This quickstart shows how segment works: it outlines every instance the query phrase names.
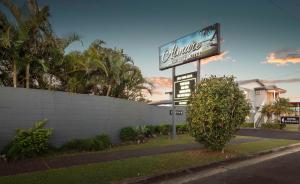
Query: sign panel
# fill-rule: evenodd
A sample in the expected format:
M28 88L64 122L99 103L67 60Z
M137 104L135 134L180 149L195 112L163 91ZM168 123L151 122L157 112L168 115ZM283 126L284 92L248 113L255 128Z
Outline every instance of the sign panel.
M285 117L281 117L281 123L290 124L299 124L299 117L295 116L288 116L290 117L286 116Z
M174 98L174 105L177 106L186 106L188 101L188 99L193 92L195 91L196 83L197 72L191 72L193 73L189 73L181 75L175 76L174 85L174 94L173 92Z
M178 115L183 115L183 111L181 110L176 110L176 113L174 114ZM170 115L172 115L173 114L173 110L170 110Z
M200 59L220 54L220 24L216 24L212 25L185 36L174 41L166 44L160 47L159 48L159 66L160 70L162 70L183 64L194 61Z

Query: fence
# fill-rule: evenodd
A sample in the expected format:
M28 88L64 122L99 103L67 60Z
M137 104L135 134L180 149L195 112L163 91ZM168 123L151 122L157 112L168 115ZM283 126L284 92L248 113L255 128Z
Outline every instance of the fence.
M138 125L171 123L171 116L169 113L170 107L161 107L149 105L144 103L131 101L109 97L83 94L76 94L64 92L20 88L0 87L0 149L12 139L17 128L27 128L31 127L35 121L43 119L48 119L47 127L54 128L54 134L50 141L57 146L71 139L76 138L87 138L101 133L105 133L109 135L113 143L119 143L119 132L122 127ZM176 116L176 122L186 122L185 111L185 107L181 109L185 112L181 116Z

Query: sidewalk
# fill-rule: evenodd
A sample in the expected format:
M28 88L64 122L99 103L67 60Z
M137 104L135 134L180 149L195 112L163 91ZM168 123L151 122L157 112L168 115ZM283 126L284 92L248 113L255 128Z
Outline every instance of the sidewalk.
M29 172L40 171L45 171L43 170L62 168L75 166L80 165L96 163L105 162L130 158L162 154L167 153L185 151L199 149L204 147L200 144L194 143L192 144L182 144L174 145L152 148L135 150L131 150L111 152L88 153L84 154L68 156L61 156L50 158L44 158L24 160L23 161L9 162L0 161L0 176L12 175ZM246 139L239 139L231 141L230 144L238 144L248 142L254 142L260 139L253 138L249 139L245 138Z

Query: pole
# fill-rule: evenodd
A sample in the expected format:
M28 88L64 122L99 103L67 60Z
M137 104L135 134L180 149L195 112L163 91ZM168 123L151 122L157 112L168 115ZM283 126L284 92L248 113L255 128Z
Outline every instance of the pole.
M298 111L299 123L298 130L300 130L300 106L299 108L300 102L297 103L298 106L297 111Z
M197 62L197 83L199 83L201 78L200 79L201 75L201 62L200 58Z
M173 110L172 115L172 139L175 140L176 138L176 128L175 121L176 109L174 101L175 89L174 91L175 85L174 87L175 75L175 67L172 67L172 112Z

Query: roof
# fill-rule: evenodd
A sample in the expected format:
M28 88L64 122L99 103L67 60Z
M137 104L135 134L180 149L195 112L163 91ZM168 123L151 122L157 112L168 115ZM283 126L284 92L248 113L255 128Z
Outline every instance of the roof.
M260 84L261 86L265 86L265 85L261 80L257 79L251 79L249 80L245 80L237 81L238 84L241 85L249 83L256 82Z
M273 90L280 93L286 93L286 90L285 90L281 88L279 88L275 85L269 85L271 86L266 86L255 88L254 89L255 91L260 90Z

